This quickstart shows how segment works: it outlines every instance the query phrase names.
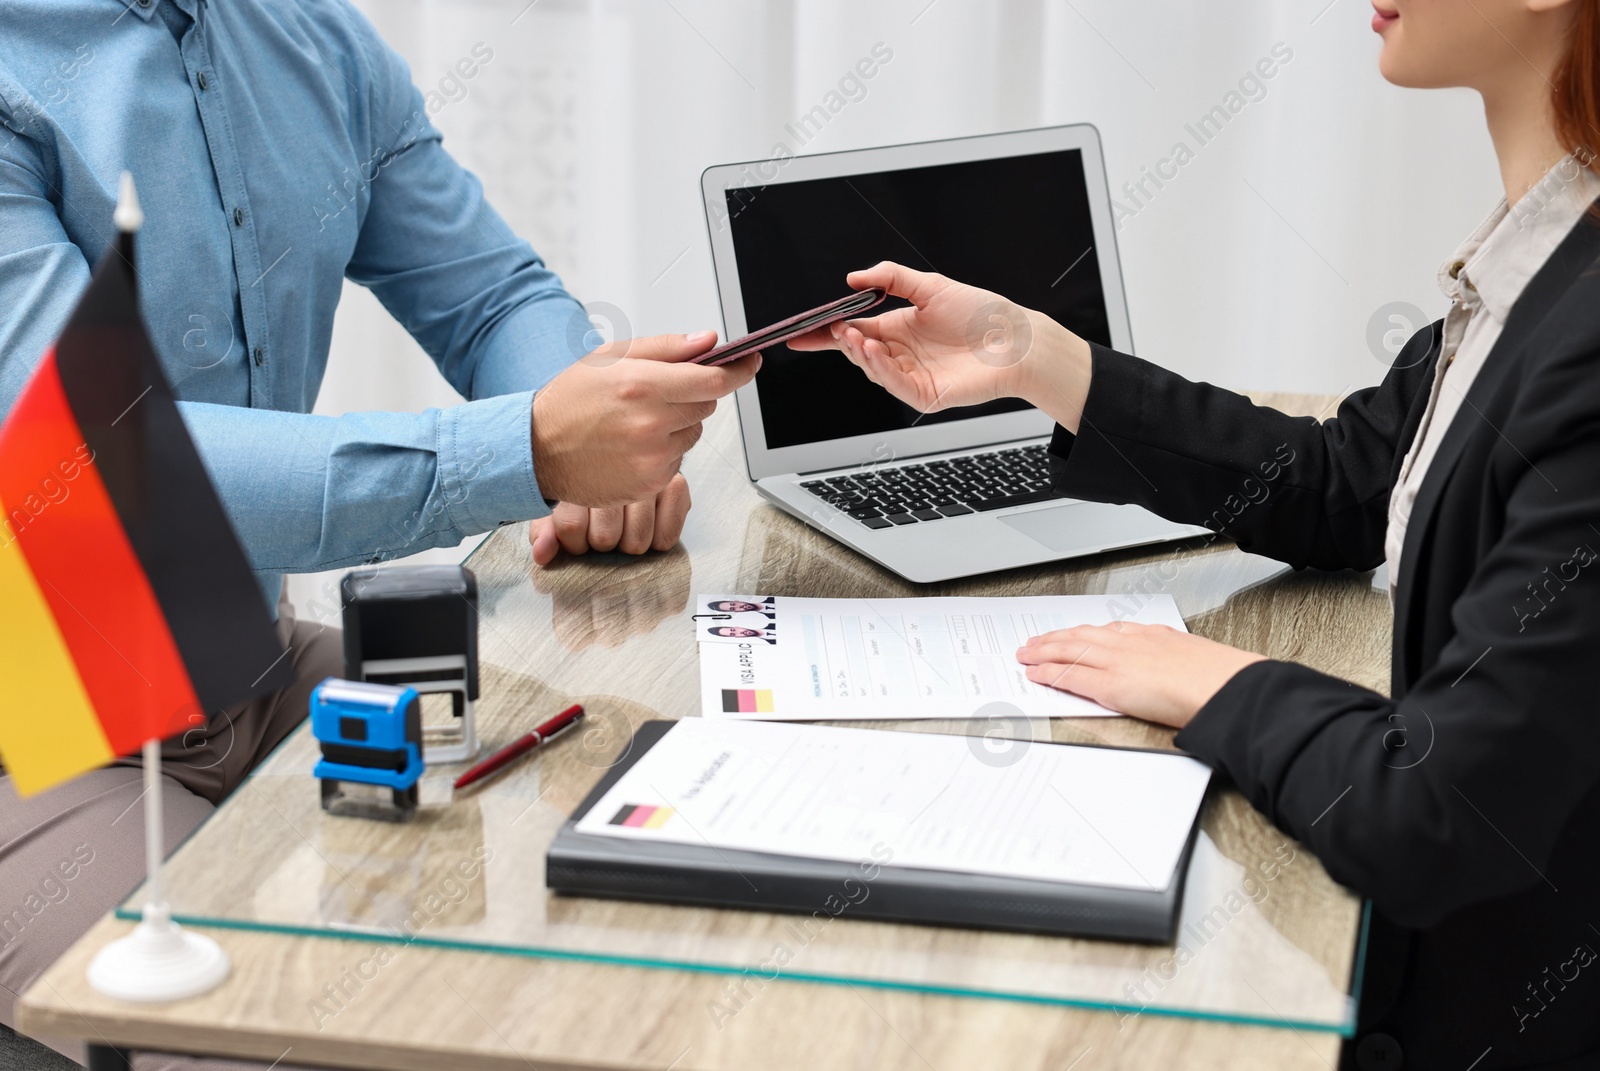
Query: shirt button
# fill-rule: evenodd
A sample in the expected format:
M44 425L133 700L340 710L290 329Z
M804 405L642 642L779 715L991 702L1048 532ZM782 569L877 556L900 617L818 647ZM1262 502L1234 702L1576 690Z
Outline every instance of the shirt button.
M233 212L233 220L236 226L242 226L244 219L242 208L236 207Z
M259 345L253 348L253 359L255 364L259 367L264 365L265 356L263 348Z
M1379 1032L1373 1032L1362 1038L1356 1048L1356 1063L1360 1071L1398 1071L1404 1064L1403 1049L1393 1036Z
M150 8L155 0L137 0L138 5L142 8Z
M201 91L207 91L209 83L208 77L205 71L200 71L197 75L197 80L198 86Z

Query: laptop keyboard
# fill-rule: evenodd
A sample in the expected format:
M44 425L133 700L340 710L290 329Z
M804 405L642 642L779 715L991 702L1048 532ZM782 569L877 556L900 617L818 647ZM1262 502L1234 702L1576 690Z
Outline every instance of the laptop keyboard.
M876 467L799 484L804 489L872 530L919 523L1067 497L1051 489L1046 446L1040 444L893 467Z

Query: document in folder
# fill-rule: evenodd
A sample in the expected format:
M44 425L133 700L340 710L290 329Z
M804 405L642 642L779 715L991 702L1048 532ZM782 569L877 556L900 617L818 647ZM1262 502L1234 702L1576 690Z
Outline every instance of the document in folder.
M729 853L755 852L807 860L824 860L1144 891L1172 889L1210 778L1206 765L1180 754L1018 741L1015 749L998 756L973 737L938 734L692 718L676 723L631 765L575 823L578 834Z

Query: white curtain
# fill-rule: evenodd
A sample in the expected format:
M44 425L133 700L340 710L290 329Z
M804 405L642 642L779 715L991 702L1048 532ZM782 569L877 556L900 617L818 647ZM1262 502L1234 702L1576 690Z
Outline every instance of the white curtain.
M1385 369L1370 340L1395 330L1393 302L1442 316L1434 269L1498 199L1498 179L1476 96L1464 91L1400 91L1380 79L1367 7L1358 0L1242 0L1229 4L1157 0L522 0L359 0L431 97L447 146L484 181L495 204L586 303L602 303L635 334L721 326L697 181L707 165L769 157L776 145L811 153L1087 120L1101 130L1113 194L1129 208L1118 234L1137 352L1184 374L1242 388L1338 392L1376 381ZM322 410L421 407L453 396L371 299L352 288L342 309ZM844 105L803 145L795 121L835 92ZM1191 132L1214 106L1240 109L1202 145ZM893 54L866 80L851 72L876 49ZM1181 142L1192 158L1168 163Z
M1464 91L1400 91L1380 79L1366 4L1349 0L713 0L357 0L410 66L452 151L483 180L495 205L584 301L632 335L721 327L697 180L706 166L791 152L819 152L1086 121L1101 130L1112 192L1126 208L1118 234L1137 353L1189 376L1237 388L1341 392L1378 381L1398 328L1445 311L1434 270L1499 197L1497 174L1476 96ZM419 351L367 294L348 286L319 410L415 409L456 399ZM835 109L814 137L795 122L819 104ZM995 253L1030 239L997 235ZM1227 120L1199 121L1220 106Z

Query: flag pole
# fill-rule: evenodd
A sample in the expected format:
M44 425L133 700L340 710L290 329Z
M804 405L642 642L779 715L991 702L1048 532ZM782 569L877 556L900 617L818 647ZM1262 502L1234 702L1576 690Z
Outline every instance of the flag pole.
M163 911L168 909L162 881L164 833L163 798L160 782L160 740L152 739L145 742L142 747L144 792L145 841L147 873L145 911L147 919L152 909Z
M209 937L184 929L172 920L162 881L164 829L160 739L152 738L142 744L144 829L147 876L142 920L131 933L108 944L93 957L86 972L92 988L112 998L138 1002L166 1002L206 993L222 983L230 973L230 961L219 945ZM118 230L118 252L133 271L135 264L135 236L145 220L131 173L121 173L118 201L113 218Z

